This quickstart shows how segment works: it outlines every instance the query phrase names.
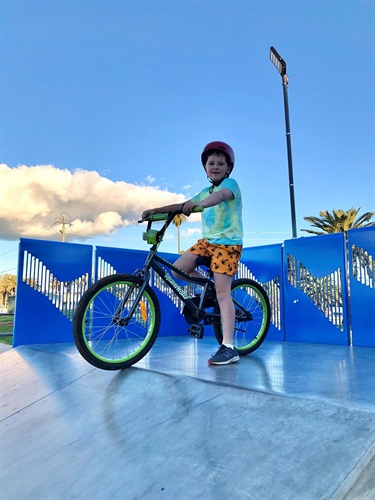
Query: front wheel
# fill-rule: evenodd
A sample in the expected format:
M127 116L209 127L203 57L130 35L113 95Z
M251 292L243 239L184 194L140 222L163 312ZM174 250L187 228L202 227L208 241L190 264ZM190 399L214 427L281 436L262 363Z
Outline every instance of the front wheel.
M160 324L160 308L158 300L154 292L148 284L141 294L140 289L143 284L142 279L132 275L119 274L106 277L97 282L85 292L78 305L73 322L73 332L76 345L81 355L95 367L108 370L116 370L128 367L136 363L146 355L156 340Z
M256 350L263 342L268 332L270 321L270 305L267 295L261 286L256 282L250 279L245 278L234 280L232 284L232 297L235 309L235 322L234 329L233 344L240 356L246 355ZM220 322L213 324L214 331L217 341L221 344L223 340L223 336ZM220 310L217 303L214 312L220 315Z

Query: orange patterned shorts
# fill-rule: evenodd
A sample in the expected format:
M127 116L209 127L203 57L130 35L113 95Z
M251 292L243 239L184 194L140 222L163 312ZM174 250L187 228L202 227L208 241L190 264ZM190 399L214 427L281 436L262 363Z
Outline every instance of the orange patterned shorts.
M208 257L211 257L211 271L232 276L234 276L238 269L238 265L242 252L242 245L219 245L211 243L204 239L199 239L196 244L189 248L187 251L196 255Z

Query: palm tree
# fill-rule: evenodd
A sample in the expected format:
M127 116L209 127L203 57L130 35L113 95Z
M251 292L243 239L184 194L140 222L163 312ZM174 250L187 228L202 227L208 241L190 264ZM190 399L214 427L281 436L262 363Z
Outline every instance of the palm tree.
M186 221L187 218L183 213L176 215L173 220L173 224L177 227L178 237L178 252L179 254L183 253L180 249L180 225Z
M347 233L348 229L363 227L375 226L375 222L370 222L371 218L375 216L375 212L367 212L357 218L358 213L361 208L356 209L352 208L347 211L342 209L336 210L332 210L332 214L328 210L319 212L320 217L309 216L303 218L307 221L310 222L312 226L320 230L300 229L303 231L317 235L330 234L340 232Z

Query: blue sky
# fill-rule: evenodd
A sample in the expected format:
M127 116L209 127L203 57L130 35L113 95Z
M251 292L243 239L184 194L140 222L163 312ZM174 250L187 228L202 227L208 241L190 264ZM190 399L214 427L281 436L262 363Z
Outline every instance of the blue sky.
M233 176L241 186L244 209L245 246L256 246L282 242L291 237L288 171L281 78L268 56L272 44L287 62L288 85L298 236L308 236L299 229L309 227L303 216L318 215L319 210L362 208L361 213L375 210L374 122L375 10L374 1L114 1L1 1L1 117L0 158L3 189L0 216L2 229L0 273L15 272L19 237L60 240L58 218L66 212L72 225L67 235L67 241L130 248L148 248L141 238L144 227L135 221L142 209L188 198L208 184L199 158L203 146L214 139L228 142L236 152L236 164ZM182 249L189 247L199 235L199 220L182 225ZM171 228L162 250L177 252L177 231Z

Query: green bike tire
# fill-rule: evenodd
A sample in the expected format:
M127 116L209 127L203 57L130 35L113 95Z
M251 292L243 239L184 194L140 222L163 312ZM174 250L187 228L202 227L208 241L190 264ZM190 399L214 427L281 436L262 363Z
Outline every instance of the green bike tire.
M77 307L73 322L73 333L76 346L83 358L95 367L106 370L118 370L126 368L138 362L149 352L157 337L160 325L160 305L155 293L148 284L145 288L133 314L127 325L121 324L121 318L125 317L133 304L137 293L144 280L133 275L117 274L103 278L97 282L84 293ZM120 315L115 319L115 313L123 301Z
M236 314L233 343L240 356L246 355L258 349L265 339L270 325L270 305L268 297L261 285L251 279L244 278L232 281L232 297L234 301ZM247 311L252 314L252 320L246 321L238 321L239 314L239 310L236 305L236 301ZM222 328L220 322L212 324L217 341L221 344L223 340ZM213 312L220 314L220 310L217 303Z

